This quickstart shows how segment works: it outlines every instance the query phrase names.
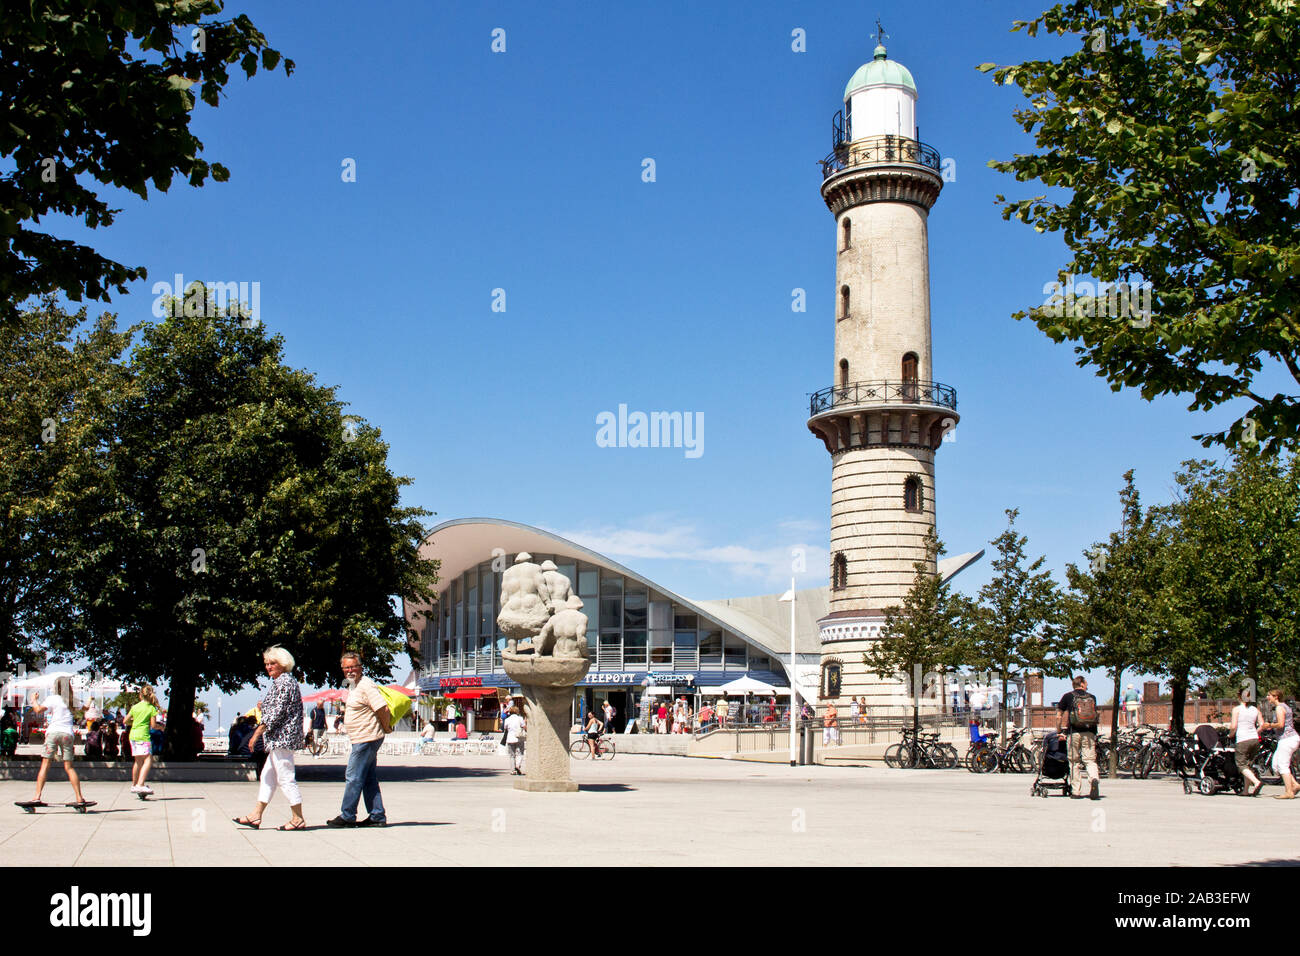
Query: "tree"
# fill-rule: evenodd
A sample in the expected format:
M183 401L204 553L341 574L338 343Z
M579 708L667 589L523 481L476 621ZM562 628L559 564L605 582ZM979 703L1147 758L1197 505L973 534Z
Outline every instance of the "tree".
M902 604L886 608L881 638L872 643L863 657L864 664L883 679L895 678L900 673L904 675L911 689L914 728L919 728L919 707L922 694L921 675L934 671L941 672L956 663L953 650L960 645L961 625L967 611L967 598L954 594L937 573L936 561L946 550L931 528L926 538L926 558L914 564L915 576L913 584Z
M1009 674L1024 672L1052 658L1054 649L1059 642L1060 592L1049 571L1041 570L1046 558L1041 556L1025 568L1027 538L1014 532L1014 523L1019 510L1006 510L1009 528L991 542L999 555L990 563L995 575L978 593L978 608L972 617L965 654L968 661L980 669L997 671L1001 679L1000 722L1002 740L1006 737L1006 699Z
M98 477L104 465L103 413L122 374L118 361L130 338L113 330L113 317L103 317L85 332L86 311L70 315L47 297L34 308L21 312L15 324L0 324L0 395L5 405L0 420L0 669L11 670L16 663L32 664L75 613L69 563L61 559L63 543L98 512L102 504Z
M147 277L144 267L125 267L87 247L28 226L53 213L76 217L91 229L112 225L116 211L88 184L92 180L146 197L149 184L165 193L177 173L201 187L209 176L221 183L230 177L226 167L200 159L204 144L189 130L196 83L203 103L217 107L234 63L250 78L259 69L293 71L293 60L281 58L246 15L218 21L224 5L220 0L120 0L109 5L95 0L65 0L59 3L6 4L0 23L0 88L5 91L4 122L0 122L0 157L11 158L14 167L0 175L0 325L15 320L18 306L29 297L60 290L72 300L108 300L110 287L125 294L127 282Z
M1069 589L1064 602L1064 631L1077 647L1083 669L1104 669L1112 679L1113 703L1111 718L1111 739L1117 739L1119 727L1120 691L1124 671L1144 661L1150 653L1153 594L1154 583L1149 574L1154 543L1150 519L1143 511L1131 469L1123 475L1125 484L1120 493L1122 516L1120 531L1111 533L1107 544L1093 546L1086 570L1071 563L1065 568ZM1118 774L1117 751L1112 747L1110 757L1112 777Z
M1209 680L1246 678L1257 684L1286 683L1294 673L1294 662L1300 654L1300 628L1294 610L1300 599L1300 463L1294 455L1267 460L1244 455L1233 458L1229 467L1210 461L1187 461L1177 476L1178 498L1164 511L1170 544L1161 554L1166 564L1165 603L1180 628L1195 632L1184 637L1199 654L1175 688L1175 695L1184 694L1193 672Z
M1284 368L1300 384L1300 211L1296 203L1300 142L1296 85L1300 77L1300 20L1287 0L1117 0L1113 2L1076 1L1056 5L1033 21L1017 21L1013 30L1079 36L1079 50L1058 60L1035 60L1012 66L980 65L999 85L1016 84L1031 103L1013 115L1039 149L989 166L1066 193L1011 200L998 196L1004 219L1016 218L1042 232L1059 232L1072 255L1059 277L1088 276L1101 283L1136 283L1146 289L1140 315L1133 315L1124 286L1080 290L1080 297L1054 295L1045 305L1021 311L1055 342L1074 341L1080 367L1093 366L1114 388L1137 387L1146 400L1165 393L1191 396L1190 411L1241 400L1251 403L1248 413L1221 432L1195 436L1207 447L1214 444L1274 452L1300 439L1300 390L1271 394L1256 382L1261 371Z
M407 626L392 597L407 594L431 604L437 564L418 556L424 510L400 506L400 489L410 481L390 474L379 430L344 412L332 389L316 385L311 375L281 365L282 342L199 296L200 308L191 308L194 286L184 304L170 299L165 321L147 327L129 362L130 380L111 411L106 481L111 505L75 541L80 614L68 632L74 649L119 676L168 682L169 754L186 754L192 745L186 732L197 689L215 685L227 693L258 679L264 648L280 642L291 649L305 681L322 683L336 676L339 652L346 647L361 649L370 672L384 675L405 643Z

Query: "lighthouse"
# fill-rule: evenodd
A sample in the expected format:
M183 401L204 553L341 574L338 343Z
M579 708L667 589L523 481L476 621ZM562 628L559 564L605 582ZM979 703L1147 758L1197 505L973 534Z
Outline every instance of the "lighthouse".
M919 140L916 108L918 92L910 71L889 57L882 42L850 79L833 122L833 150L823 161L821 195L834 218L836 268L833 383L812 394L807 426L823 443L831 459L830 612L818 622L821 648L820 698L827 700L864 694L869 704L899 703L906 690L901 683L881 680L863 664L863 651L880 636L885 607L901 604L914 581L914 563L926 560L925 536L936 525L935 457L958 420L955 389L938 382L932 364L927 218L943 187L939 152Z

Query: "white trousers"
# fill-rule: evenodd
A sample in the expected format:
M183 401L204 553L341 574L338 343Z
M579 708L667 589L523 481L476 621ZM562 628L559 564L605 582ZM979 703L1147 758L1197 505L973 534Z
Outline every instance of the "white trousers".
M1273 758L1272 767L1279 775L1291 773L1290 766L1292 757L1300 743L1300 736L1290 735L1279 740Z
M269 752L260 780L258 803L269 804L277 785L292 807L302 803L301 794L295 778L295 768L293 758L293 751L288 748L278 748Z

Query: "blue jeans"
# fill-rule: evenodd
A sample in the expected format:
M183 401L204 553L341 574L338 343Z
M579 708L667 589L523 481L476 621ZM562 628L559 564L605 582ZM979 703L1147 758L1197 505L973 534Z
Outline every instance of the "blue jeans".
M352 744L345 775L345 787L340 815L346 821L355 822L358 803L363 800L370 817L378 822L386 819L377 776L377 756L383 742L382 738L369 742Z

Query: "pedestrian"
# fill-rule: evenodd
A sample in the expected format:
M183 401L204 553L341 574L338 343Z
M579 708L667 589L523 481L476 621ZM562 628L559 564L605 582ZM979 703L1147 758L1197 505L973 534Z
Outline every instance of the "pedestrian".
M1264 729L1271 729L1278 732L1277 744L1273 759L1272 767L1281 777L1285 790L1283 794L1275 795L1275 799L1295 799L1300 788L1291 772L1291 760L1300 742L1300 736L1294 726L1292 708L1282 701L1282 693L1278 688L1268 692L1267 698L1274 707L1274 722L1261 724Z
M1236 755L1236 765L1250 788L1244 795L1256 796L1263 787L1263 782L1255 776L1252 767L1254 760L1260 749L1260 742L1258 733L1262 718L1249 689L1244 689L1240 695L1240 703L1234 707L1231 716L1230 730L1234 735Z
M714 708L718 723L719 728L723 728L726 726L729 714L729 705L725 696L721 696L717 700Z
M102 757L106 760L113 760L119 757L119 741L116 724L112 719L102 719L100 723L101 729Z
M1068 732L1068 753L1070 765L1070 785L1072 798L1082 798L1081 787L1082 770L1086 767L1090 790L1088 796L1095 800L1100 798L1099 787L1099 773L1096 756L1096 741L1098 722L1096 698L1087 691L1086 677L1077 676L1072 679L1072 690L1063 696L1057 706L1056 733Z
M661 700L659 703L656 714L656 733L665 735L668 731L667 721L668 713L666 704ZM605 726L609 726L606 721Z
M1139 696L1135 689L1133 684L1128 684L1123 698L1123 702L1127 718L1128 726L1131 728L1137 727L1139 720ZM1256 741L1258 737L1256 733Z
M345 707L344 730L352 745L345 774L345 787L339 815L326 822L329 827L387 826L387 821L377 775L377 757L385 735L392 732L391 715L384 697L370 678L363 676L361 656L357 651L348 650L341 655L341 665L349 690ZM363 800L369 814L366 819L358 821L356 815L358 804Z
M608 699L605 699L602 709L603 713L603 724L612 734L613 730L613 719L616 713L616 710Z
M840 739L837 707L832 703L827 704L827 709L823 717L824 730L823 745L830 744L839 745Z
M311 713L311 728L312 740L317 758L323 753L327 730L326 723L326 714L323 702L318 699Z
M86 759L103 759L103 736L101 728L102 720L96 719L91 724L86 737L85 754Z
M33 714L49 713L41 764L36 781L34 801L40 804L51 761L61 759L74 793L76 804L86 804L78 776L73 766L75 750L74 743L74 720L72 712L72 690L70 678L60 677L55 680L51 693L41 702L38 692L32 692L30 699Z
M860 721L862 710L861 704L856 696L851 699L851 717L852 725L856 727Z
M253 732L250 744L262 742L267 758L261 773L255 814L233 819L238 825L258 829L264 812L278 786L290 804L291 820L277 829L284 831L306 830L307 826L302 810L302 797L296 781L293 754L303 743L303 705L299 685L291 675L295 662L291 654L283 647L276 645L267 649L263 654L264 667L272 682L259 705L261 720Z
M125 727L128 728L130 751L133 759L131 792L139 794L151 794L155 792L146 784L153 760L153 752L150 732L161 729L158 719L160 704L153 688L148 685L141 685L139 693L139 700L131 709L125 720Z
M523 775L523 766L525 753L526 723L517 706L510 706L504 725L507 751L512 761L512 775Z

